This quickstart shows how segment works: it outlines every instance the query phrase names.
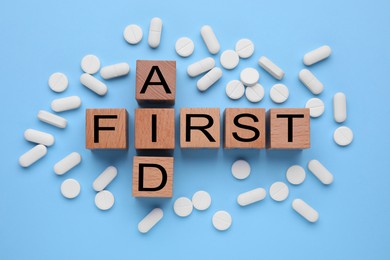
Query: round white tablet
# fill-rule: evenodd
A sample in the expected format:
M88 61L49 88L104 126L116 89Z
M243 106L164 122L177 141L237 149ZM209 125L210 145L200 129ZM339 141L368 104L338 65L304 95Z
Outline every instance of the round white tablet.
M283 84L276 84L274 85L273 85L270 91L270 97L273 102L278 103L282 103L286 101L288 99L289 95L289 91L287 87Z
M240 79L244 85L250 87L250 86L254 86L258 81L260 77L259 73L256 69L252 68L246 68L242 70L240 74Z
M262 85L258 83L257 84L251 87L247 87L245 91L245 93L246 97L249 101L254 103L259 102L263 99L264 95L264 89Z
M212 222L214 227L218 230L222 231L226 230L230 227L232 223L232 219L230 214L228 212L224 211L218 211L213 215Z
M239 99L243 96L245 92L245 88L241 81L237 80L233 80L229 82L228 83L226 86L226 93L229 98L235 100Z
M181 217L185 217L189 216L192 212L193 208L193 205L191 200L185 197L179 197L174 203L174 211L177 215Z
M290 167L289 167L286 173L286 177L289 182L294 185L298 185L302 183L305 179L306 175L304 168L298 165L294 165Z
M251 169L250 165L247 161L243 160L238 160L234 162L231 168L232 175L237 179L242 180L242 179L246 179L250 174Z
M324 113L324 109L325 109L324 103L321 99L317 98L310 98L306 103L305 107L310 109L310 116L315 118L320 116Z
M339 145L342 146L346 146L350 144L353 140L353 133L351 129L345 126L341 126L335 130L333 137L335 142Z
M248 39L241 39L236 43L235 50L240 58L249 58L254 52L254 45L252 41Z
M209 208L211 204L211 197L208 192L204 191L198 191L193 195L192 199L192 203L196 210L205 210Z
M186 37L182 37L177 40L175 45L175 49L178 55L182 57L187 57L191 55L193 53L194 49L194 44L192 40L190 38Z
M289 194L289 190L287 185L285 183L281 182L276 182L271 185L269 193L271 198L276 201L283 201L287 198Z
M105 190L101 190L103 191L98 192L95 197L95 205L101 210L107 210L111 208L114 205L115 199L113 195L110 191Z
M89 74L93 74L100 70L100 61L98 57L90 54L91 55L88 55L84 56L81 62L81 67L84 72Z
M239 61L239 57L237 53L235 51L231 50L227 50L223 52L220 57L220 62L223 68L230 70L235 68L238 65Z
M138 25L132 24L130 25L128 25L125 29L123 35L126 41L130 44L137 44L142 40L143 34L142 30Z
M62 73L58 72L54 73L49 77L48 84L51 90L52 90L55 92L62 92L66 90L68 86L68 79L66 75Z
M62 183L61 188L61 192L62 194L65 198L72 199L78 196L80 192L80 185L78 181L74 179L67 179Z

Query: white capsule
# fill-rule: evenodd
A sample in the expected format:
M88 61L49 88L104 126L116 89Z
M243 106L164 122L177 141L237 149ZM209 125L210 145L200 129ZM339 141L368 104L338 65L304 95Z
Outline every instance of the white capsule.
M76 166L81 162L81 156L80 154L76 152L73 152L68 155L55 164L53 170L54 168L54 172L58 175L62 175L64 174Z
M231 224L232 224L232 220L231 216L228 212L224 211L218 211L213 215L212 220L213 225L217 230L222 231L224 231L230 228Z
M51 107L53 111L57 112L61 112L79 108L80 107L82 102L81 101L80 97L76 96L71 96L63 98L53 100L51 103Z
M238 65L239 61L239 57L237 53L235 51L231 50L227 50L223 52L220 57L220 62L223 68L230 70L235 68Z
M108 89L106 85L105 84L94 77L87 73L81 74L80 81L83 85L91 90L97 94L101 96L105 95L107 93Z
M66 128L67 124L67 120L62 117L58 116L43 110L40 110L37 116L40 121L50 124L59 128Z
M226 89L225 91L227 95L230 99L236 100L241 98L244 94L245 92L245 88L241 81L237 80L233 80L227 83L229 84L226 85Z
M308 164L308 168L323 184L328 185L332 183L334 178L332 174L317 160L310 160Z
M273 85L270 91L270 97L273 102L278 103L282 103L286 101L288 99L289 95L289 91L287 87L283 84L276 84L274 85Z
M84 72L89 74L93 74L100 70L100 61L98 57L94 55L87 55L85 56L84 56L81 62L81 67Z
M161 38L162 28L162 21L160 18L156 17L152 19L151 20L149 29L148 42L149 46L152 48L156 48L159 46Z
M299 73L299 78L302 83L314 94L316 95L320 94L323 90L323 84L315 77L313 73L306 69L302 69Z
M292 203L292 208L303 217L308 221L313 223L317 221L319 217L319 213L301 199L294 199Z
M312 98L308 100L305 106L305 107L310 109L310 116L314 118L321 116L324 112L325 108L324 103L321 99L317 98Z
M202 191L198 191L193 195L192 200L193 207L198 210L202 210L201 211L208 209L210 207L211 203L212 200L210 195L208 192L204 191L200 190Z
M250 87L256 85L260 77L260 76L257 70L253 68L246 68L242 70L240 74L240 79L243 83L245 86Z
M241 206L246 206L259 201L263 200L266 196L266 190L263 188L257 188L241 194L237 197L237 203Z
M139 25L132 24L130 25L128 25L125 29L123 35L126 41L130 44L137 44L142 40L143 34L141 27L137 26Z
M333 137L335 142L339 145L342 146L346 146L350 144L353 140L353 133L351 129L347 127L343 126L341 126L335 130Z
M95 204L98 209L105 211L105 210L109 210L114 205L115 199L113 195L110 191L104 190L102 190L95 195Z
M64 197L70 199L76 198L80 193L81 188L79 183L77 180L73 179L68 179L64 181L61 186L61 192Z
M272 184L269 191L270 197L274 200L279 202L283 201L287 198L289 194L289 190L287 185L283 182L276 182Z
M220 45L212 29L209 25L206 25L201 28L201 35L205 43L208 50L211 54L215 54L219 52L220 48Z
M190 199L189 199L185 197L181 197L177 199L176 200L174 203L174 211L176 214L177 215L181 217L186 217L190 215L192 213L193 209L193 205Z
M312 65L327 58L331 55L331 49L329 46L325 45L320 47L305 54L303 60L304 64L308 66Z
M289 167L286 173L286 177L288 181L288 182L294 185L298 185L302 183L305 179L306 175L304 168L298 165L294 165L290 167Z
M65 74L57 72L58 73L54 73L49 77L48 84L51 90L52 90L55 92L62 92L66 90L68 86L68 79Z
M335 94L333 98L333 109L334 119L337 123L341 123L345 121L347 118L346 98L345 94L341 92L339 92Z
M41 145L49 146L53 145L55 140L53 135L52 135L48 133L32 129L26 129L24 133L24 138L28 141L38 144L43 144Z
M199 79L197 83L197 87L200 91L204 91L208 89L210 87L222 77L222 71L220 68L216 67L215 67L212 69L201 78Z
M146 233L158 223L163 217L163 213L162 209L158 208L155 208L139 222L138 227L139 232L144 233Z
M251 102L254 103L260 102L263 99L264 95L264 89L262 85L258 83L257 82L254 86L248 87L246 88L245 93L246 98Z
M235 48L235 50L241 59L242 58L249 58L254 52L254 45L252 41L248 39L241 39L236 43Z
M129 64L125 63L117 63L119 64L115 64L103 67L100 71L102 78L106 80L127 75L130 71L130 67Z
M214 68L215 64L215 60L213 58L209 57L204 59L203 59L188 66L187 70L187 74L191 77L195 77Z
M191 55L194 51L194 47L195 47L193 42L190 38L186 37L182 37L177 40L175 45L175 49L178 55L182 57L187 57Z
M117 171L116 167L112 166L109 166L96 178L92 185L94 190L98 192L104 190L113 180L117 175Z
M41 144L38 144L28 151L21 156L20 156L19 160L19 164L23 167L28 167L37 161L41 158L46 155L47 151L47 147Z
M284 76L285 75L284 71L270 60L264 56L263 56L258 60L258 64L266 71L275 78L279 80L281 80Z

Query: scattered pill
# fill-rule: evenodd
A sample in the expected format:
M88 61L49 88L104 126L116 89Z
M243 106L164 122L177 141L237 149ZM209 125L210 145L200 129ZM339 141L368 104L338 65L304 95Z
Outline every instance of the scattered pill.
M243 96L245 92L245 88L241 81L237 80L233 80L229 82L228 83L226 86L226 93L229 98L235 100L239 99Z
M67 179L62 183L61 188L61 192L64 197L70 199L72 199L76 197L80 194L80 189L81 191L80 185L78 181L74 179Z
M52 90L55 92L62 92L66 90L68 86L68 79L66 75L62 73L58 72L56 73L54 73L49 77L48 84L51 90Z
M309 160L308 167L309 169L323 184L328 185L332 183L334 178L332 174L317 160L311 160L310 162Z
M204 91L206 90L210 87L222 77L222 71L219 67L215 67L208 72L201 78L199 79L197 83L197 87L200 91Z
M187 70L187 74L191 77L195 77L214 68L215 64L215 60L213 58L209 57L204 59L203 59L188 66Z
M239 57L237 53L235 51L231 50L227 50L223 52L220 57L220 62L223 68L230 70L235 68L238 65L239 61Z
M98 57L90 54L91 55L88 55L84 56L81 62L81 67L84 72L89 74L93 74L99 71L100 67L100 61Z
M117 171L116 167L112 166L109 166L96 178L92 185L94 190L98 192L104 190L113 180L117 175Z
M108 90L107 86L102 82L97 79L91 75L87 73L81 74L80 81L83 85L97 94L102 96L106 94Z
M213 225L217 230L222 231L228 230L232 223L232 219L231 216L228 212L224 211L218 211L213 215L212 220Z
M151 48L157 48L159 45L161 40L162 26L163 24L161 19L157 17L153 18L152 18L150 23L148 39L148 43Z
M53 111L57 112L61 112L79 108L80 107L82 102L81 101L80 97L76 96L71 96L63 98L53 100L51 103L51 107Z
M273 102L278 103L282 103L286 101L288 99L289 95L289 91L287 87L283 84L276 84L274 85L273 85L270 91L270 97Z
M339 92L335 94L333 98L333 106L334 118L337 123L341 123L344 122L347 118L346 101L346 97L344 93L340 92Z
M242 180L242 179L246 179L250 174L251 169L250 165L247 161L243 160L238 160L234 162L231 168L232 175L237 179Z
M205 43L208 50L211 54L215 54L219 52L220 48L220 45L212 29L209 25L206 25L201 28L201 35Z
M242 70L240 74L240 79L244 85L250 87L255 85L258 81L260 77L260 76L257 70L253 68L246 68Z
M175 45L175 49L178 55L182 57L187 57L191 55L194 51L194 44L192 40L190 38L186 37L182 37L177 40Z
M294 165L290 167L289 167L286 173L286 177L289 183L293 184L294 185L298 185L304 182L306 175L304 168L298 165Z
M323 84L315 77L313 73L306 69L304 69L299 72L299 78L302 83L314 94L316 95L320 94L323 90Z
M321 116L324 112L325 108L324 103L321 99L317 98L312 98L308 100L305 106L305 107L310 109L310 116L314 118Z
M258 60L258 64L266 71L275 78L279 80L281 80L284 76L285 74L283 70L266 57L264 56L263 56Z
M249 101L254 103L259 102L263 99L264 95L264 89L262 85L258 83L254 85L254 86L246 88L245 93L246 97Z
M67 120L62 117L58 116L43 110L41 110L38 112L38 116L37 116L39 120L48 124L50 124L59 128L66 128L67 124Z
M281 182L276 182L271 185L269 193L271 198L276 201L280 202L286 200L289 194L289 191L288 187L285 183Z
M246 206L259 201L263 200L266 196L266 190L263 188L257 188L241 194L237 197L237 203L241 206Z
M123 34L125 40L130 44L137 44L142 40L143 34L141 27L137 26L139 25L131 24L126 27Z
M203 211L209 208L211 204L211 197L209 193L205 191L198 191L193 195L192 199L192 203L195 209Z
M254 52L254 45L252 41L248 39L241 39L236 43L235 48L235 50L241 59L242 58L249 58Z
M48 133L32 129L26 129L24 133L24 138L28 141L38 144L43 144L41 145L49 146L53 145L55 140L53 135L52 135Z
M47 154L47 150L46 146L42 145L43 144L38 144L28 151L21 156L20 156L19 160L19 164L23 167L28 167L40 159Z
M327 58L331 55L331 49L329 46L325 45L320 47L305 54L303 60L304 64L308 66L312 65Z
M139 222L138 227L139 232L143 233L147 233L152 228L163 218L163 210L159 208L155 208Z
M294 199L292 203L292 208L303 217L308 221L313 223L317 221L319 217L319 213L301 199Z
M81 162L81 156L80 154L76 152L73 152L71 153L62 159L54 165L54 172L58 175L62 175L64 174L76 166Z
M177 215L181 217L186 217L190 215L192 213L193 209L193 205L190 199L189 199L185 197L179 197L174 203L174 211L176 214Z
M343 126L341 126L335 130L333 137L335 142L339 145L342 146L346 146L350 144L353 140L353 133L351 129L347 127Z
M98 209L105 211L105 210L109 210L114 205L115 199L113 195L110 191L104 190L100 191L95 195L95 204Z
M101 74L102 78L106 80L127 75L130 71L130 67L129 64L125 63L117 63L119 64L115 64L103 67L102 68L100 71L100 76Z

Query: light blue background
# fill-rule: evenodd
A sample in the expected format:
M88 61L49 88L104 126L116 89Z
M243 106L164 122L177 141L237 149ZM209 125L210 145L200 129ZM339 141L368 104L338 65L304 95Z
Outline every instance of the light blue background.
M388 80L390 65L390 1L226 1L218 3L214 1L90 1L3 1L0 10L0 84L2 92L1 110L0 235L0 259L319 259L390 259L390 213L389 104L390 88ZM177 89L176 114L183 107L300 107L313 95L298 81L298 72L303 68L302 59L304 53L324 44L330 45L333 50L332 57L310 68L324 84L325 90L319 97L325 101L326 111L322 117L312 120L312 148L301 152L288 151L208 150L183 150L179 147L177 130L177 147L174 152L175 162L174 199L136 199L131 196L131 178L132 158L135 154L133 135L133 111L137 106L134 95L136 59L177 59ZM185 73L187 65L209 55L198 31L204 23L212 26L221 44L221 50L232 49L239 38L251 38L257 47L255 53L249 60L241 60L238 69L224 72L223 78L205 93L200 93L195 87L197 79L190 79ZM125 152L92 152L85 149L84 116L85 108L125 107L130 113L130 149ZM280 204L267 197L263 202L243 208L236 204L236 195L258 186L267 188L275 181L285 181L285 171L292 164L306 165L313 158L320 160L335 176L335 182L326 188L310 172L302 185L290 188L290 197ZM96 54L104 65L125 61L131 65L131 74L123 78L107 81L109 92L105 97L98 97L79 83L81 57L90 53ZM265 87L266 97L258 104L251 104L244 98L238 101L229 100L225 94L225 86L228 81L238 78L241 69L249 66L257 68L261 74L260 83ZM34 145L23 140L23 133L28 127L52 133L56 138L55 146L49 148L48 155L27 170L17 164L18 157ZM51 99L78 94L84 103L79 110L61 113L70 123L64 131L40 122L35 117L40 109L50 110ZM348 100L348 120L343 124L353 128L355 139L349 147L340 148L332 140L333 131L339 126L332 118L332 96L339 91L345 92ZM106 212L99 211L94 204L95 193L90 185L101 171L111 164L119 168L119 175L108 188L116 198L114 207ZM269 100L269 89L276 81L257 65L257 59L264 54L285 70L286 75L282 82L289 87L291 96L284 105L276 105ZM178 218L172 211L173 200L181 195L191 197L198 189L208 190L213 200L211 208L204 212L195 211L187 218ZM71 151L82 153L82 164L61 178L55 175L51 167ZM146 236L137 231L137 223L155 206L163 207L165 218ZM293 198L302 198L319 211L321 219L315 224L308 223L290 208ZM161 17L164 24L161 45L154 51L147 46L147 32L150 19L155 16ZM58 95L47 87L48 76L58 70L69 76L70 85L67 91ZM230 211L234 222L228 232L218 232L212 227L211 216L220 209ZM239 182L231 176L230 166L239 157L251 162L252 172L248 179ZM82 188L80 196L72 201L60 195L60 183L67 178L74 178L80 181ZM183 36L193 38L196 48L194 54L185 60L174 53L175 40ZM131 46L124 41L122 34L125 27L131 23L139 24L145 33L140 45Z

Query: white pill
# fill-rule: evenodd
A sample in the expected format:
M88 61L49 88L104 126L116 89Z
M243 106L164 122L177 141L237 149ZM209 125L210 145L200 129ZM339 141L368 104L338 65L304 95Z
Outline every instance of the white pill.
M353 133L351 129L347 127L343 126L341 126L335 130L333 137L335 142L339 145L342 146L346 146L350 144L353 140Z
M341 92L339 92L335 94L333 98L333 106L334 118L337 123L341 123L345 121L347 118L346 98L345 94Z
M253 68L246 68L242 70L240 74L240 79L243 83L246 86L250 87L255 85L258 81L260 77L260 76L257 70Z
M235 100L239 99L243 96L245 92L245 88L241 81L237 80L233 80L229 82L228 83L226 86L226 93L229 98Z
M237 203L241 206L246 206L259 201L263 200L266 196L266 190L263 188L257 188L241 194L237 197Z
M220 57L220 62L223 68L230 70L235 68L238 65L239 61L239 57L237 53L235 51L231 50L227 50L223 52Z
M269 193L271 198L276 201L281 202L279 201L283 201L288 198L289 192L288 186L284 183L282 182L276 182L271 185Z
M216 67L215 67L208 72L201 78L197 81L197 87L200 91L204 91L208 89L210 87L222 77L222 71L220 68Z
M258 64L266 71L275 78L279 80L281 80L284 76L285 75L284 71L270 60L264 56L263 56L258 60Z
M28 167L34 163L47 154L47 150L46 146L42 145L43 144L38 144L28 151L21 156L20 156L19 160L19 164L23 167Z
M321 116L324 112L325 108L324 103L321 99L317 98L312 98L308 100L305 106L305 107L310 109L310 116L314 118Z
M156 17L154 18L152 18L150 23L148 39L148 43L151 48L157 48L159 45L161 40L162 26L162 21L160 18Z
M123 33L124 39L130 44L137 44L142 40L143 34L141 27L137 26L139 25L131 24L126 27Z
M54 136L48 133L32 129L27 129L24 133L24 138L28 141L35 143L40 144L47 146L49 146L53 145L55 141Z
M67 124L67 120L64 118L53 114L43 110L40 110L37 116L40 121L50 124L59 128L66 128Z
M318 212L302 200L300 199L294 199L292 203L292 208L303 217L310 222L314 223L315 222L318 220L319 216Z
M217 230L222 231L224 231L228 229L231 225L232 224L232 220L231 216L228 212L224 211L218 211L213 215L212 220L213 225Z
M194 44L192 40L190 38L186 37L182 37L177 40L175 45L175 49L178 55L182 57L187 57L191 55L194 51Z
M91 90L97 94L102 96L106 94L108 90L107 86L102 82L97 79L91 75L87 73L81 74L80 81L83 85Z
M264 89L262 85L258 83L254 85L254 86L246 88L245 93L246 97L249 101L254 103L259 102L263 99L264 95Z
M327 169L317 160L310 160L308 164L308 168L323 184L328 185L332 183L334 178L332 174L330 173L328 169Z
M236 160L232 165L231 170L232 174L235 178L240 180L245 179L250 175L251 168L249 163L247 161L243 160Z
M312 65L327 58L331 55L331 49L329 46L325 45L320 47L305 54L303 60L304 64L308 66Z
M286 177L289 183L293 184L294 185L298 185L304 182L306 175L304 168L298 165L294 165L290 167L289 167L286 173Z
M191 77L195 77L214 68L215 64L215 60L213 58L209 57L204 59L203 59L188 66L187 70L187 74Z
M76 197L80 194L80 189L81 191L80 185L78 181L74 179L67 179L62 183L61 188L61 192L64 197L70 199L72 199Z
M252 41L248 39L241 39L236 43L235 48L235 50L241 59L242 58L249 58L254 52L254 45Z
M113 195L110 191L104 190L102 190L95 195L95 204L98 209L103 210L109 210L114 205L115 199Z
M109 166L96 178L92 185L94 190L98 192L104 190L113 180L117 175L117 171L116 167L112 166Z
M289 91L287 87L283 84L276 84L274 85L273 85L270 91L270 97L273 102L278 103L282 103L286 101L288 99L289 95Z
M80 97L76 96L71 96L63 98L53 100L51 103L51 107L53 111L57 112L61 112L79 108L80 107L82 102L81 101Z
M174 203L174 211L176 214L177 215L181 217L186 217L190 215L192 213L193 209L193 205L190 199L189 199L185 197L179 197Z
M64 174L76 166L81 162L81 156L80 154L76 152L73 152L71 153L59 161L54 165L54 172L58 175L62 175Z
M51 90L52 90L55 92L62 92L66 90L68 86L68 79L65 74L57 72L58 73L54 73L49 77L48 84Z
M117 63L119 64L115 64L103 67L102 68L100 71L102 78L106 80L127 75L130 71L130 67L129 64L125 63Z
M323 84L315 77L313 73L306 69L304 69L299 72L299 78L302 83L314 94L316 95L320 94L323 90Z
M84 56L81 62L81 67L84 72L89 74L93 74L99 71L100 67L100 61L98 57L90 54L91 55L88 55Z
M211 54L215 54L219 52L220 48L220 45L212 29L209 25L206 25L201 28L201 35L205 43L208 50Z
M144 233L146 233L158 223L163 217L163 213L162 209L158 208L155 208L139 222L138 227L139 232Z
M203 211L209 208L211 204L211 197L209 193L205 191L198 191L193 195L192 199L192 203L195 208L195 209Z

